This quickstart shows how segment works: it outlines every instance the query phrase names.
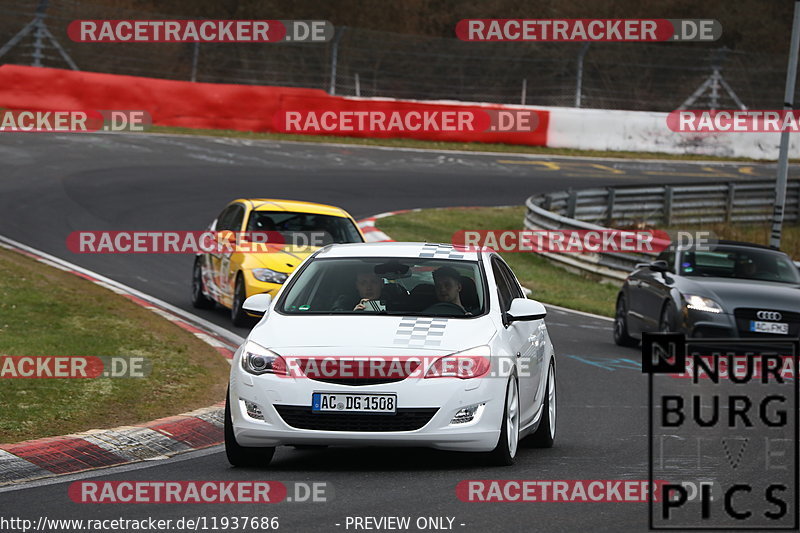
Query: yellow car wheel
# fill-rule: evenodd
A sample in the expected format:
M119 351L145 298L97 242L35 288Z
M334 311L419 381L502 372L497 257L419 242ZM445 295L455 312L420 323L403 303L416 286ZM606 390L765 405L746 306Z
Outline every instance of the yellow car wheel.
M194 263L192 282L192 303L195 308L202 309L212 309L215 305L214 301L205 296L203 292L202 269L201 258L197 258Z
M241 273L237 274L231 310L231 319L234 326L239 327L251 327L255 325L256 320L246 313L243 308L243 304L246 298L246 294L243 277Z

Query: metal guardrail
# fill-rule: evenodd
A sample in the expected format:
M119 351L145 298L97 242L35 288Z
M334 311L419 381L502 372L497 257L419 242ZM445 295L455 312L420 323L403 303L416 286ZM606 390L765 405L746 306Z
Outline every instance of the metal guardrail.
M625 186L562 191L531 196L526 201L525 228L533 230L604 230L610 227L621 227L710 223L756 222L771 220L774 197L774 180L753 180L705 184L677 184L658 186ZM540 253L570 270L592 273L609 282L620 284L634 268L637 263L651 261L655 254L599 252L595 253ZM794 180L788 183L785 222L800 222L800 181Z

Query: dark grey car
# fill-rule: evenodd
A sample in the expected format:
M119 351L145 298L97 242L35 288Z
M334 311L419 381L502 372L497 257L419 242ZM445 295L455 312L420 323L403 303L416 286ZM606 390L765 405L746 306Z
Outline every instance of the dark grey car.
M636 346L643 332L676 331L697 338L787 338L800 336L800 273L788 254L759 245L721 241L711 251L692 249L681 251L665 250L654 262L639 266L626 280L617 298L614 332L615 343L622 346Z

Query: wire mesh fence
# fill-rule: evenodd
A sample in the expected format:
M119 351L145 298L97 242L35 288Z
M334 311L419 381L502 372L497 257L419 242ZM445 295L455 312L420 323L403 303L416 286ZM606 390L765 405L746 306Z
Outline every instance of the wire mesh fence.
M716 78L725 81L730 90L713 80L690 107L695 108L738 108L737 99L750 109L776 109L782 106L786 57L722 49L706 45L615 43L487 43L463 42L456 39L391 33L357 28L339 27L333 40L326 43L279 43L257 44L210 43L75 43L67 35L67 25L75 19L133 19L182 18L157 13L114 8L76 0L51 0L44 9L41 0L3 1L0 5L0 62L70 69L72 62L79 70L202 82L291 86L322 89L334 94L428 100L438 99L536 105L658 111L673 111L717 72ZM31 30L20 38L19 34L27 26Z

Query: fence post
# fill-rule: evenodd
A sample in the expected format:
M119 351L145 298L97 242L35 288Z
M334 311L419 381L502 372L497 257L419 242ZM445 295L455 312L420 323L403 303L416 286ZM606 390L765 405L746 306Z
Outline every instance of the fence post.
M521 105L525 105L526 103L527 82L526 78L522 80Z
M590 43L586 42L582 46L578 54L576 84L575 107L581 108L583 76L583 69L584 59L589 47Z
M613 214L615 202L616 190L614 187L607 187L607 195L606 226L611 227L614 219Z
M666 226L671 226L672 222L673 214L673 188L670 186L665 186L664 191L664 222Z
M361 94L359 73L355 73L354 77L355 85L355 96L360 98Z
M728 185L727 198L725 216L725 222L728 223L732 222L733 209L735 198L735 182L729 182Z
M569 196L568 197L567 212L566 216L569 218L575 218L576 207L577 199L577 191L572 188L569 188L568 191Z
M796 186L797 192L797 204L796 208L794 212L794 221L796 222L800 222L800 182L794 182L797 187Z
M45 35L44 28L44 24L43 20L45 15L44 11L47 6L47 1L42 1L37 11L35 20L34 33L34 51L32 55L33 61L31 66L38 67L42 67L43 65L41 60L44 56L42 52L44 48L43 39Z
M331 58L331 72L329 92L330 95L335 95L336 93L337 72L338 60L338 48L339 42L346 29L345 25L340 27L336 27L332 43Z
M193 53L191 73L190 82L196 82L197 76L197 69L199 54L199 42L195 42L193 48Z

